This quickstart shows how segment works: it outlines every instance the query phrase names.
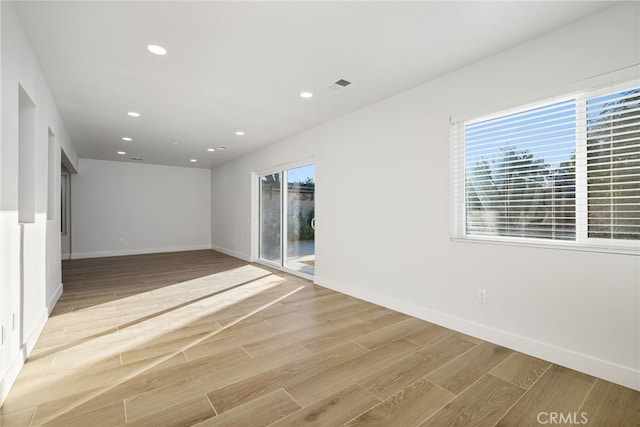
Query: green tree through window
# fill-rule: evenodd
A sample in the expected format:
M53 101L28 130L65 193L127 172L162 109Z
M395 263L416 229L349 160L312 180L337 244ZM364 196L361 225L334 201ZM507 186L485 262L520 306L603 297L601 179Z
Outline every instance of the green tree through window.
M603 95L580 97L479 121L470 121L454 125L454 158L463 152L464 159L453 161L464 163L464 179L456 182L463 183L464 205L462 234L466 236L493 236L586 242L590 239L625 240L640 240L640 87Z

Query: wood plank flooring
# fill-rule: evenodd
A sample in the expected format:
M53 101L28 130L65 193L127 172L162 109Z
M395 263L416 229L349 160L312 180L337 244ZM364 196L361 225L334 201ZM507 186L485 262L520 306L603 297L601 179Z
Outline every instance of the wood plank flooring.
M64 292L0 412L1 426L269 426L311 425L316 426L519 426L580 423L590 426L620 427L640 425L640 393L378 306L314 285L306 280L211 251L188 252L67 261L63 262Z

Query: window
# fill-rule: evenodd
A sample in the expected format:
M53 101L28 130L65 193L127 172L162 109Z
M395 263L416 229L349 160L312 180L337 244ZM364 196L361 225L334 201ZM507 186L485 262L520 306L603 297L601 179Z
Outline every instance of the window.
M64 171L61 175L61 182L60 186L61 194L61 233L63 235L68 235L68 226L69 218L68 220L69 202L69 181L70 177L68 172Z
M640 248L640 86L632 86L567 98L484 118L452 123L453 152L453 237L476 239L629 249L635 252Z

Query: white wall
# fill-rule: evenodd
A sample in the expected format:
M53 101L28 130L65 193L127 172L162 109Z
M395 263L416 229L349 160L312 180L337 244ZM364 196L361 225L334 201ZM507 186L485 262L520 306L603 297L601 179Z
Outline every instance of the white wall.
M640 260L638 256L452 242L449 233L449 117L471 112L484 112L558 95L582 80L640 63L638 2L631 2L615 7L369 107L212 170L212 246L244 258L252 258L251 207L251 173L315 155L316 167L317 264L316 282L518 350L640 390ZM477 303L478 288L488 289L489 304Z
M210 216L211 212L210 169L204 169L163 166L87 159L81 158L77 175L71 175L71 258L79 258L211 248Z
M25 359L33 347L51 310L62 292L60 255L59 206L59 196L56 191L51 219L47 220L49 128L55 135L54 160L55 170L52 176L60 175L60 151L64 150L73 166L77 161L77 156L61 120L38 63L11 4L7 2L0 2L1 37L0 172L0 325L5 326L6 336L5 344L0 347L0 404L5 398ZM18 157L19 101L18 88L20 84L35 104L35 152L31 151L35 168L29 178L33 182L35 200L30 209L35 209L35 221L20 226L18 219L19 196L18 191L19 162ZM14 315L16 320L14 329L13 322Z

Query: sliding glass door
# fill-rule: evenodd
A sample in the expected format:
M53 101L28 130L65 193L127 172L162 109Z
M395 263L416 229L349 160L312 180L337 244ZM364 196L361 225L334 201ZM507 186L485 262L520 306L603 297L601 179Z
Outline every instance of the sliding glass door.
M281 173L262 176L260 178L260 258L267 261L280 264L282 259L281 254L281 240L282 196Z
M307 165L300 167L284 170L273 174L260 176L260 246L260 259L294 271L313 276L315 269L315 165Z
M284 252L284 267L307 274L313 275L315 267L315 165L309 165L285 171L286 181L286 200L284 217L286 217L286 238L283 246Z

